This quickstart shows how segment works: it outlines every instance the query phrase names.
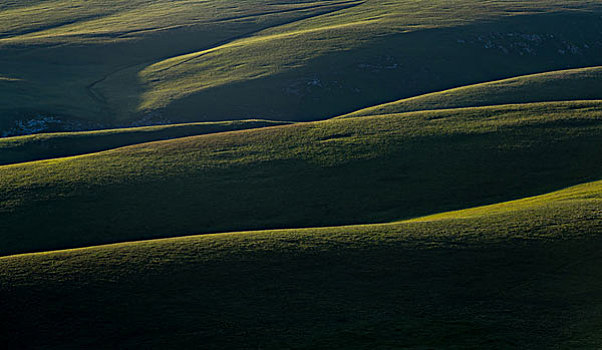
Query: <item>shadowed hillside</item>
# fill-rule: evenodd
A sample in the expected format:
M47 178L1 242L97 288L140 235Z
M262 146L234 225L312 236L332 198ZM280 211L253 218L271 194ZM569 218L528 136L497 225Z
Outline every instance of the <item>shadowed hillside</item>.
M0 166L0 231L6 232L0 252L6 254L166 236L249 229L302 227L382 222L534 195L602 176L600 145L601 113L587 104L557 103L450 110L335 120L198 136L131 146L83 156Z
M602 3L596 0L8 0L0 2L0 347L14 349L601 349L602 319Z
M464 0L455 2L453 7L442 1L325 1L309 2L237 1L235 5L218 1L174 1L161 0L113 1L108 7L106 0L78 1L55 0L51 3L38 1L4 5L0 10L0 95L5 99L0 111L0 134L15 135L44 130L76 130L173 122L262 118L281 120L316 120L338 115L380 103L460 86L544 71L599 65L601 21L596 1L555 1L521 2Z
M354 117L370 115L378 115L413 111L480 106L555 101L594 100L591 104L592 108L597 108L595 100L602 100L602 67L597 67L586 68L549 72L512 78L498 81L466 86L414 97L371 107L348 114L342 117Z
M241 121L221 122L212 122L166 125L82 132L40 134L5 138L0 138L0 165L11 164L36 160L70 156L101 151L133 144L196 135L220 132L264 127L287 124L283 122L256 120L245 120Z
M602 341L597 330L600 323L602 262L599 249L602 220L602 184L597 181L543 196L393 224L297 230L250 232L187 237L0 258L0 289L3 311L0 317L0 334L10 344L60 347L64 345L102 347L194 347L200 344L207 348L290 348L307 349L340 347L356 349L398 347L409 348L489 347L502 348L596 348Z

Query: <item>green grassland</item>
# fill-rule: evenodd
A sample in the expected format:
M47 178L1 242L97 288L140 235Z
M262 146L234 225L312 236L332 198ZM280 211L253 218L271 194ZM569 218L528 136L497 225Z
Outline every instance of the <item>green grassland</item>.
M385 6L379 2L368 2L330 16L320 16L319 21L310 19L274 28L216 47L172 58L144 67L137 67L112 76L106 83L140 79L146 88L140 95L135 111L145 114L151 111L186 116L197 104L209 105L210 101L224 101L229 94L236 96L238 103L234 106L217 102L205 111L209 118L226 118L251 112L271 119L308 120L321 119L393 99L516 75L572 67L595 65L598 60L596 43L600 24L596 14L572 13L489 18L483 23L485 15L479 11L453 14L459 17L453 22L436 16L432 19L425 13L418 14L423 20L398 14L407 10L408 3L392 2ZM98 87L110 101L115 90L102 84ZM558 21L572 23L562 27L552 26ZM567 54L565 44L579 53ZM441 15L441 8L436 6L430 10ZM586 46L594 49L581 49Z
M0 344L6 348L401 349L594 349L602 347L602 256L599 249L602 243L602 5L601 1L419 0L12 0L0 2Z
M0 95L4 98L0 113L1 129L9 128L14 120L37 118L41 115L60 117L69 131L69 121L89 126L119 126L142 120L137 115L124 122L115 120L122 106L107 104L93 87L114 72L133 65L149 63L175 55L211 46L254 31L333 10L342 6L340 2L298 3L274 3L267 1L238 1L234 4L228 1L114 1L38 1L0 9L0 32L4 33L0 40L0 75L8 75L20 81L0 82ZM127 95L126 86L120 83L114 89L127 100L137 97ZM143 120L149 123L166 120L148 115ZM136 80L124 83L137 85ZM30 20L35 13L36 21Z
M528 103L552 101L602 100L602 67L590 67L529 75L490 82L466 86L409 98L367 108L349 114L341 117L354 117L370 115L377 115L425 110L456 108L508 104Z
M252 229L305 227L384 222L534 195L586 181L598 180L602 174L600 124L601 114L595 103L550 103L449 110L333 120L196 136L130 146L93 154L0 166L0 231L4 232L0 254L9 254L176 235Z
M42 346L96 347L201 348L313 349L318 348L413 348L551 348L592 349L602 345L600 333L602 258L599 251L602 222L602 182L598 181L531 198L389 224L216 234L120 244L0 258L1 332L7 344Z
M286 124L282 122L255 120L244 120L242 121L216 122L207 122L126 128L107 130L75 132L51 133L12 137L0 138L0 165L19 163L36 160L63 157L96 152L129 145L153 141L177 138L188 136L229 131L265 127Z
M316 120L338 115L380 103L460 86L552 70L599 65L600 8L597 1L555 1L522 2L462 0L451 6L445 1L323 1L309 2L287 1L172 1L162 0L110 1L103 0L81 1L54 0L5 3L0 10L0 74L12 80L0 80L0 96L4 97L0 111L0 131L11 129L17 121L54 117L61 120L64 130L78 130L81 125L89 127L116 127L134 123L179 122L244 119L259 117L277 120Z

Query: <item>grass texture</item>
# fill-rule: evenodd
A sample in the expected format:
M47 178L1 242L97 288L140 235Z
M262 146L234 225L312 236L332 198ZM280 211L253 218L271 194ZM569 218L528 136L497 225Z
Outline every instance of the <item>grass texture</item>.
M602 99L601 88L602 67L591 67L535 74L456 88L400 100L363 109L341 117L354 117L370 115L378 115L413 111L497 105L557 101L567 101L590 100L594 102Z
M300 349L342 347L353 349L378 348L470 348L474 347L595 348L601 344L598 328L600 324L602 263L598 248L602 224L602 183L598 181L535 197L388 224L217 234L146 241L0 258L0 290L3 306L1 333L7 344L56 347L71 346L148 347L177 348L201 345L205 348L291 348Z
M0 3L0 136L0 155L0 344L7 348L400 349L469 349L602 349L602 254L602 96L600 92L602 12L599 1L417 0L176 0L7 0Z
M9 254L176 235L270 228L286 228L384 222L534 195L582 182L598 179L602 174L600 158L600 111L588 103L546 103L540 104L419 112L395 115L341 119L197 136L130 146L92 154L11 165L0 166L0 231L5 232L0 253Z
M19 163L37 160L63 157L96 152L129 145L153 141L177 138L195 135L264 127L286 124L282 122L256 120L245 120L241 121L221 122L208 122L125 128L108 130L73 132L51 133L2 138L0 140L0 165Z
M129 124L265 118L276 120L318 120L385 102L465 85L560 69L599 65L600 10L597 1L493 1L461 0L450 6L446 1L238 1L234 4L220 0L202 1L185 0L176 2L163 0L110 1L102 0L80 1L54 0L5 3L0 9L0 81L0 96L4 97L0 111L0 131L11 130L19 121L53 117L62 121L63 130L74 130L73 125L91 128L120 126Z

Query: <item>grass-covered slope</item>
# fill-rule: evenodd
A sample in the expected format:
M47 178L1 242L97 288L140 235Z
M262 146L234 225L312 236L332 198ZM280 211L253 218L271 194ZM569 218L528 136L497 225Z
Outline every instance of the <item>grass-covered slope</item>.
M390 224L218 234L129 243L0 258L1 334L5 344L23 346L77 347L224 348L301 349L332 348L368 349L381 348L421 349L426 348L598 348L602 342L598 329L602 321L602 257L598 249L602 241L602 182L597 181L532 198Z
M206 122L129 128L95 131L52 133L23 136L0 138L0 165L10 164L37 160L77 155L101 151L133 144L204 134L264 127L287 124L283 122L258 120L244 120L242 121L220 122Z
M99 0L81 1L54 0L3 3L0 13L0 95L0 132L16 129L15 133L28 133L18 128L18 120L55 124L58 119L65 130L78 130L84 127L107 127L140 123L246 119L258 116L278 120L316 120L384 102L464 85L550 70L600 65L600 9L597 1L578 0L570 2L555 0L521 2L467 0L455 1L452 7L445 1L318 1L314 2L282 1L180 1L156 0L114 1Z
M594 100L602 100L602 67L591 67L542 73L461 87L400 100L363 109L341 117L354 117L370 115L377 115L426 110L510 104L557 101Z
M304 227L382 222L490 203L542 193L581 182L598 179L602 174L600 129L602 114L588 103L551 103L541 104L463 109L344 119L207 135L136 145L93 154L4 166L0 167L0 230L4 234L1 255L156 237L237 230Z
M0 138L0 164L0 346L11 349L43 348L374 349L505 348L528 349L602 348L602 157L602 40L602 3L598 0L454 0L0 0Z
M209 49L175 57L114 75L99 87L110 100L121 101L108 84L138 77L145 87L137 106L137 112L160 111L165 114L187 115L194 106L212 101L225 101L203 108L208 118L220 118L249 113L264 113L272 119L312 120L324 118L384 101L468 84L548 70L599 64L597 38L600 28L597 12L564 13L510 17L512 6L503 11L491 4L477 6L474 2L456 3L449 13L444 10L442 2L428 8L424 2L418 2L427 9L416 14L407 14L416 9L411 2L388 2L368 1L352 8L274 28ZM231 96L239 102L233 106L224 103ZM477 7L471 12L462 6L469 3ZM572 23L566 26L554 26L559 22Z
M14 129L18 120L32 121L60 120L65 130L78 130L84 127L99 127L120 126L126 124L177 121L177 117L150 114L143 116L136 115L115 120L125 108L138 98L136 94L129 94L130 89L139 85L137 78L111 85L113 92L126 100L126 105L110 103L94 87L116 72L131 66L150 64L155 61L212 46L262 29L335 10L347 5L337 1L304 2L238 1L234 3L219 1L184 1L156 0L116 1L96 0L84 1L56 0L52 1L34 1L5 4L0 9L0 76L7 78L0 80L0 96L3 102L0 108L0 132ZM198 105L193 113L200 115ZM17 130L17 134L28 130Z

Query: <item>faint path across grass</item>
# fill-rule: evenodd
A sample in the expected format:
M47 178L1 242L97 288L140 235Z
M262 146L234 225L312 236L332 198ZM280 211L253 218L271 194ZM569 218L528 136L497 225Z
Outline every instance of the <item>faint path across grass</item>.
M100 84L113 75L134 67L146 65L165 60L175 57L187 55L191 54L195 52L211 50L235 41L249 37L268 29L286 25L318 16L335 13L335 12L351 8L362 4L366 1L350 0L352 1L346 1L316 5L276 11L269 11L261 13L249 15L228 17L219 19L217 22L223 22L257 17L274 14L279 14L291 12L296 12L313 9L336 7L333 9L296 18L273 25L253 30L246 33L229 38L216 43L209 47L189 52L175 53L171 55L157 59L153 61L139 62L121 67L107 74L86 86L86 89L89 95L100 104L106 105L108 100L99 92L95 90L96 85ZM200 56L192 56L190 59L178 62L178 65L199 57Z

